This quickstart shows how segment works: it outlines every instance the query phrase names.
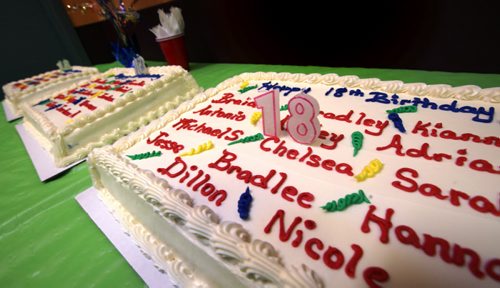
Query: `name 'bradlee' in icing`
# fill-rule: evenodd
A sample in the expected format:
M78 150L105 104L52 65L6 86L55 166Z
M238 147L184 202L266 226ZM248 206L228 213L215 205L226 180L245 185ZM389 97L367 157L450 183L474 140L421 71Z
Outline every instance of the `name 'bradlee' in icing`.
M114 75L112 74L106 77L98 78L65 92L41 101L33 106L35 110L42 111L46 114L48 118L54 119L53 123L56 127L61 128L74 121L77 117L81 117L90 114L97 109L109 106L127 93L140 89L149 83L161 77L161 74L146 74L131 76L127 76L123 74Z
M278 250L286 265L305 264L318 273L327 286L342 287L376 286L406 287L410 284L423 287L448 285L494 287L500 282L500 255L496 245L500 239L499 164L498 116L494 112L498 105L477 101L457 102L453 99L440 99L402 93L384 102L381 92L367 89L282 81L250 80L248 84L259 88L245 91L235 84L195 107L123 153L134 154L161 148L163 155L134 162L140 168L150 170L173 186L188 191L198 205L207 205L225 220L241 223L257 239L268 241ZM279 139L270 137L239 143L238 140L261 133L263 127L251 123L250 118L258 109L252 99L267 89L279 89L282 104L295 95L305 91L319 101L321 111L318 118L322 126L319 138L311 145L299 145L283 131ZM342 212L326 213L321 207L348 194L362 189L371 204L352 206ZM389 124L386 111L408 104L418 105L418 112L399 115L407 130L404 134ZM247 221L240 220L237 210L239 196L248 187L252 192L252 209ZM373 158L384 164L374 176L357 183L355 178ZM179 147L192 147L209 140L213 142L214 148L189 157L177 157L184 152ZM350 134L357 130L364 134L363 147L354 158ZM289 113L283 110L279 115L283 120ZM438 133L440 129L453 132ZM469 112L473 117L464 117Z

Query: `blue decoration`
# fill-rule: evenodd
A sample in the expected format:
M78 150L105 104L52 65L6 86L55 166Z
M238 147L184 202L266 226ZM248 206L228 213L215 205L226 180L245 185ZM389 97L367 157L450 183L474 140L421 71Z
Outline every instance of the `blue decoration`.
M397 128L400 132L405 133L406 131L402 120L397 113L390 113L389 112L388 117L394 124L395 128Z
M249 188L247 187L245 192L241 194L238 203L238 211L239 215L242 220L247 220L249 217L249 212L251 204L252 200L253 202L253 197L251 196Z
M116 60L126 67L129 68L133 67L133 60L137 53L133 47L122 47L118 42L114 42L110 45L112 45L112 53Z
M149 78L158 79L162 77L162 75L160 74L144 74L134 75L128 76L130 75L125 75L122 73L115 75L115 78L118 79L126 79L143 78Z

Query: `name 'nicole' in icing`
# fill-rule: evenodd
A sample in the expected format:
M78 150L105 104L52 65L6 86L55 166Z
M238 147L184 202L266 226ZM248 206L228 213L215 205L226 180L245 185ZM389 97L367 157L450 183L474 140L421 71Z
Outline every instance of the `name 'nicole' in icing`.
M351 278L356 278L356 273L358 265L364 253L363 248L359 245L354 243L350 246L353 252L348 258L346 252L337 247L330 245L320 238L314 237L309 237L307 232L315 230L317 227L316 221L309 219L304 219L298 215L291 221L285 221L286 212L279 208L264 228L264 231L267 235L273 233L273 228L277 226L277 235L279 240L285 243L291 240L290 245L295 248L302 248L308 257L313 260L322 262L328 268L334 270L339 270L343 268L346 275ZM389 275L383 268L370 266L363 271L363 278L369 287L381 287L379 282L387 282L389 279Z

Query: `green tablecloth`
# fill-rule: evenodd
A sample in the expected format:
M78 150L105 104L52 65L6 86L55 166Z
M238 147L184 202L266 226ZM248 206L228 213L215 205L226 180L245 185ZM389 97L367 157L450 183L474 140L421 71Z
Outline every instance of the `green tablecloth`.
M4 112L0 110L0 281L0 287L140 287L145 286L142 281L82 209L74 199L77 194L91 186L87 163L82 163L61 176L46 183L41 184L14 126L21 122L6 123ZM340 68L239 64L197 64L191 65L191 73L202 87L207 88L212 87L226 78L245 72L266 71L308 73L336 73L340 75L356 75L362 78L379 78L383 80L401 80L405 82L422 82L430 84L449 84L453 86L474 84L484 88L500 86L500 74L453 73L382 69ZM118 66L117 62L97 66L101 71ZM161 65L161 62L148 62L149 65Z

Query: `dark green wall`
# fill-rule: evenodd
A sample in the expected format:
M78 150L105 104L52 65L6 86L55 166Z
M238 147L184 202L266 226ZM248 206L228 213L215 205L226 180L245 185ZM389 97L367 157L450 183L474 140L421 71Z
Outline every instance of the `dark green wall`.
M1 1L0 17L1 40L0 49L1 64L0 73L0 85L50 70L57 69L56 62L64 58L69 60L74 65L90 65L90 62L59 0L23 0L21 1Z

